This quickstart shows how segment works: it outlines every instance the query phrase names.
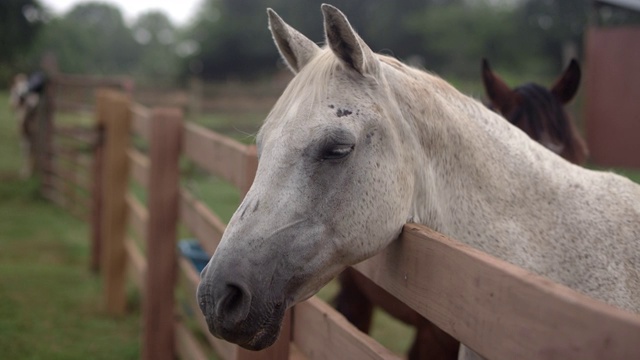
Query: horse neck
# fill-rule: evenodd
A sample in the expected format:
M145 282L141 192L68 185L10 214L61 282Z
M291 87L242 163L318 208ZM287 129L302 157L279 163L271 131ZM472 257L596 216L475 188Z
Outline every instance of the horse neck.
M554 194L553 181L549 181L548 175L551 170L561 171L567 164L531 139L524 133L474 100L460 93L442 80L428 75L398 85L396 100L403 117L400 136L411 141L405 141L405 150L412 159L415 179L414 202L408 220L424 224L461 240L478 233L491 233L478 227L491 226L490 222L474 221L469 219L481 219L490 216L507 219L518 209L510 209L515 197L520 197L529 203L530 208L536 206L536 202L546 202L546 197L539 194Z

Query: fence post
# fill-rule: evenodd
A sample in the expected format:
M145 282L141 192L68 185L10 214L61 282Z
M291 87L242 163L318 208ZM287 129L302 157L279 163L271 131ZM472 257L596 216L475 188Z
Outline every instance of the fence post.
M124 95L117 92L104 90L100 92L99 101L103 103L99 106L101 113L98 120L103 121L105 131L103 152L102 195L103 208L102 214L101 264L106 307L108 313L114 315L124 314L126 302L125 290L126 270L126 253L124 242L128 212L128 208L125 199L128 186L129 174L129 160L126 152L129 147L131 122L130 100Z
M31 152L29 161L33 161L32 165L35 174L41 179L43 192L46 194L52 187L52 177L51 173L52 165L52 133L54 128L55 100L55 81L51 80L46 83L44 88L44 92L40 99L35 113L30 116L36 116L36 127L35 138L32 136Z
M148 193L148 201L149 217L147 235L147 270L145 276L145 295L143 299L143 340L142 359L149 360L175 359L175 349L174 329L175 325L174 292L177 275L177 257L176 244L178 213L179 179L179 159L181 151L183 124L183 116L180 110L165 108L153 110L149 153L150 165Z
M104 166L104 153L105 121L104 116L106 111L105 106L105 90L99 89L96 94L95 119L95 136L93 152L93 160L91 172L91 225L91 252L90 269L96 273L100 271L101 251L103 240L103 188Z

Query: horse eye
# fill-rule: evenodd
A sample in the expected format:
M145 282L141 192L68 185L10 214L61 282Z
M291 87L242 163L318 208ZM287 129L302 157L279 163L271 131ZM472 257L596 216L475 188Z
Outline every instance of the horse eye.
M355 146L353 145L340 144L342 145L336 145L326 148L322 153L322 160L335 160L344 158L352 152Z

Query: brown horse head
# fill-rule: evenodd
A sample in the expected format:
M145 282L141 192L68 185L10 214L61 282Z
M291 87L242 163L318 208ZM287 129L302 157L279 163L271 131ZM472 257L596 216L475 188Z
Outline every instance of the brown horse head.
M569 161L578 164L584 164L588 155L588 150L584 141L570 118L564 110L563 106L571 101L575 95L579 85L581 74L580 68L576 60L572 59L567 68L551 88L549 89L534 83L528 83L512 89L498 76L491 69L487 60L483 58L482 65L482 77L485 90L490 101L490 107L501 114L511 123L521 129L533 139Z

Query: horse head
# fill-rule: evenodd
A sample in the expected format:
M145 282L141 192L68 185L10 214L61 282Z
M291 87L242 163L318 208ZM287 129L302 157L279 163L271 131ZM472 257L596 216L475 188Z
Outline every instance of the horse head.
M269 114L257 136L259 163L254 183L230 221L221 241L207 268L203 270L197 296L201 308L212 334L253 350L263 349L276 341L286 309L310 297L345 268L374 255L396 238L409 215L413 188L413 177L407 173L409 159L402 147L402 137L397 128L401 114L385 79L382 62L356 33L345 16L337 8L324 4L322 8L327 46L322 48L288 25L272 9L268 10L269 26L278 51L295 76Z
M549 89L534 83L528 83L512 89L496 74L492 71L487 60L483 58L482 65L482 77L485 90L490 102L490 107L504 116L507 120L521 129L533 139L564 158L577 164L582 164L587 160L588 152L584 141L563 107L571 101L577 92L581 76L580 68L576 60L573 58L563 73Z

